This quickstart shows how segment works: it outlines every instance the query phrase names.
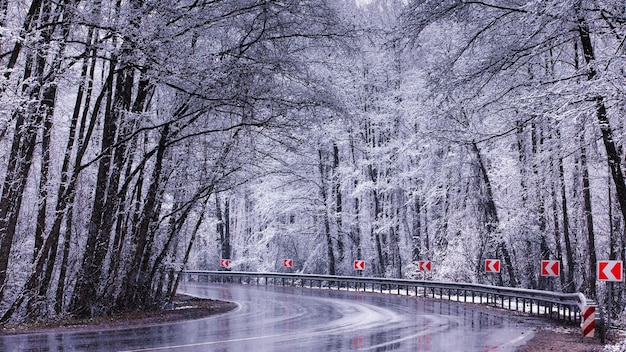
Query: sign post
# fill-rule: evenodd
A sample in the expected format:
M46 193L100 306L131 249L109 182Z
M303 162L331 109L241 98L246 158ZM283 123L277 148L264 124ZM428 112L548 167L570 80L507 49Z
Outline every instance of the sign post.
M613 260L603 260L597 262L597 277L599 281L603 281L608 282L608 288L609 292L608 297L608 302L607 319L606 328L602 332L602 340L610 325L610 321L612 306L614 282L620 282L624 281L623 272L623 261Z

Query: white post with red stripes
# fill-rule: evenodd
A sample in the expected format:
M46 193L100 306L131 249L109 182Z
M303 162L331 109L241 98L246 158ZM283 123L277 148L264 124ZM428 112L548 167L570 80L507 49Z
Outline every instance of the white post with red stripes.
M582 332L584 337L594 337L596 316L595 312L596 306L584 306L582 310L582 320L581 324Z

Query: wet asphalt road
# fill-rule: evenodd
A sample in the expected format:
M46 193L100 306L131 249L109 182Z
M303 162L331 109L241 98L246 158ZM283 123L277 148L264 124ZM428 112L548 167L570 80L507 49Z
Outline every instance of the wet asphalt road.
M199 320L162 325L114 330L22 335L0 337L0 351L218 351L222 352L247 351L261 352L268 351L438 351L455 352L513 351L532 336L532 329L524 319L512 317L505 312L452 302L420 299L393 295L285 287L194 283L185 285L180 291L196 296L233 301L239 303L239 308L230 313Z

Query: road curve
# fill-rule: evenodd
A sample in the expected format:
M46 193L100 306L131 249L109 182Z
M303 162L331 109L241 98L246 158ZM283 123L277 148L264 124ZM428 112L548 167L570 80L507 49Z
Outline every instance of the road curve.
M233 301L239 303L239 308L232 312L199 320L119 330L93 331L6 336L0 338L0 351L218 351L223 352L246 351L367 351L513 351L533 335L531 328L523 321L494 310L451 302L419 299L393 295L285 287L233 285L194 283L182 287L182 292L196 296Z

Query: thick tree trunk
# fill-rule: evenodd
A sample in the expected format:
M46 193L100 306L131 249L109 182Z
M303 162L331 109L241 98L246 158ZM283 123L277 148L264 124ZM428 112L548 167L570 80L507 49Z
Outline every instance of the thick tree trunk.
M559 126L553 126L553 131L556 138L553 142L556 144L557 156L550 159L551 170L558 175L554 180L551 187L552 205L552 214L554 221L554 235L556 247L556 259L561 261L562 272L559 277L561 284L561 289L565 292L573 292L573 275L574 269L573 256L569 231L570 229L568 217L564 170L563 161L560 148L561 138ZM562 207L559 214L559 205ZM565 256L563 253L563 244L564 246Z
M200 227L204 219L206 212L206 207L210 197L211 191L209 193L206 197L206 199L203 203L202 208L200 212L197 220L193 230L182 261L182 264L170 291L169 294L169 302L173 301L180 283L182 272L185 268L189 259L192 248L198 233Z
M119 193L119 201L118 214L115 225L115 233L111 250L109 270L109 274L111 277L111 283L108 291L109 301L113 301L118 292L120 283L123 286L124 274L119 272L126 269L123 265L125 258L123 258L123 251L128 243L128 238L135 229L131 226L141 223L142 215L141 205L144 203L143 190L145 179L146 164L151 157L158 152L158 147L146 153L142 157L140 162L135 163L135 150L138 143L138 138L131 138L128 159L126 162L126 170L124 174L124 183L121 187ZM149 139L146 133L144 136L142 144L145 149L150 147ZM136 178L135 183L130 182ZM128 190L132 187L132 191Z
M216 200L216 208L217 226L216 230L218 234L219 238L220 250L221 258L226 259L231 259L231 237L229 220L230 212L230 207L228 198L223 203L220 198L216 193L215 202Z
M48 184L48 180L50 157L50 136L52 128L52 118L56 96L56 85L51 84L44 90L42 102L44 118L44 124L42 140L42 165L39 194L40 198L38 206L37 228L36 239L39 248L35 247L35 256L33 261L36 262L36 259L43 245L44 239L43 235L46 229ZM34 273L40 275L39 288L36 299L28 303L36 303L37 299L42 303L46 301L48 288L52 279L53 269L57 254L58 241L55 240L49 251L45 254L47 264L42 273ZM29 316L45 315L47 312L39 312L35 306L35 311L29 312Z
M520 167L521 208L525 211L530 209L528 202L529 195L527 182L528 180L528 155L525 140L524 125L518 121L517 126L517 139L518 159ZM531 288L537 288L536 271L533 265L533 244L530 237L531 236L526 229L520 229L520 235L523 239L525 243L524 249L523 249L525 256L523 271L527 284Z
M152 244L154 237L155 228L153 227L157 222L158 213L161 205L161 201L158 196L162 187L161 183L168 138L170 137L170 123L163 125L160 137L157 150L154 168L152 172L151 180L141 216L141 221L133 233L132 240L134 253L123 284L118 301L118 308L125 308L135 306L144 306L150 299L150 282L148 282L150 254L152 250Z
M594 99L597 117L608 159L609 165L622 215L622 219L626 222L626 184L621 166L621 159L616 147L611 126L608 119L606 107L602 96L596 96ZM588 66L588 80L594 80L596 73L594 66L595 62L595 57L593 45L591 39L589 27L585 19L582 16L579 20L578 30L585 60Z
M326 174L322 152L321 148L319 151L318 149L320 181L320 195L322 199L323 211L322 218L323 216L323 229L326 242L326 246L328 261L328 275L336 275L336 267L334 249L330 227L329 210L328 203Z
M66 280L68 276L68 267L69 261L72 235L72 231L71 229L73 221L73 207L69 207L67 210L66 219L66 228L65 235L63 239L63 247L61 263L59 271L58 283L56 289L54 311L56 314L60 314L63 310L65 301L65 294Z
M124 108L129 106L132 84L132 77L123 68L117 75L117 81L113 96L113 91L109 91L105 111L101 147L101 156L99 161L93 207L89 224L85 253L72 299L71 310L75 315L85 317L91 315L99 300L100 296L99 292L104 261L109 247L110 233L113 223L120 174L119 155L121 151L115 147ZM115 71L120 68L112 64L109 71Z
M342 215L343 211L343 202L341 189L340 185L341 181L338 171L339 165L339 149L336 143L333 143L333 192L335 196L335 216L337 228L337 247L339 259L340 262L344 260L345 254L345 247L344 240Z
M3 299L10 254L12 247L23 197L33 159L33 155L37 140L37 136L44 116L39 105L44 64L41 62L42 58L29 56L26 60L24 71L24 80L32 78L32 84L23 84L23 91L28 97L28 101L17 108L13 115L15 122L15 130L8 159L8 165L0 199L0 302Z
M184 225L192 209L192 204L183 205L178 203L174 208L174 214L180 212L180 216L176 217L175 214L170 215L169 227L166 241L160 252L156 257L150 271L148 282L155 282L158 277L160 283L156 292L155 299L158 302L163 293L162 287L166 274L165 270L162 270L161 275L157 275L159 269L163 269L162 264L166 257L174 250L175 253L180 232ZM172 283L170 278L168 285L168 290L171 290ZM184 209L180 210L182 206ZM173 270L171 269L172 273L173 275Z
M486 218L486 229L488 238L488 242L495 242L496 246L496 252L501 253L509 276L509 286L513 287L517 287L517 281L514 266L504 239L500 238L493 238L499 234L497 234L499 222L492 189L490 180L480 152L476 143L472 143L472 147L475 154L483 182L485 186Z
M20 37L24 38L33 27L33 22L37 20L40 13L41 7L44 0L33 0L31 4L22 27L22 32L20 33ZM17 40L12 51L7 64L7 69L4 74L7 81L8 81L12 74L17 63L19 57L23 48L24 42L23 40ZM4 87L0 87L0 94L4 91ZM24 78L28 78L29 75L25 75ZM7 6L4 3L3 6ZM3 11L6 13L6 10Z
M412 261L415 265L422 259L428 259L426 258L422 258L422 249L421 236L422 228L421 215L422 217L421 210L422 206L420 196L419 194L415 194L413 204L414 204L414 208L412 236Z
M545 188L543 185L545 181L540 179L538 162L536 161L543 149L544 141L542 125L538 123L533 122L531 131L532 139L532 152L534 159L532 166L533 174L533 178L535 181L536 214L536 224L538 228L539 244L539 256L541 260L550 260L550 249L548 245L546 233L547 229L547 218L545 200L545 196L543 190ZM532 265L534 274L538 276L537 283L537 288L544 290L553 290L552 281L548 278L537 274L538 270L536 259Z
M378 172L372 165L368 165L368 174L374 186L372 190L372 196L374 208L373 210L374 214L374 223L371 227L371 237L376 251L377 265L375 264L377 275L382 276L386 273L387 262L383 247L383 240L379 229L382 213L381 196L376 188L378 183Z
M392 196L392 201L390 205L393 212L391 215L394 220L394 224L390 228L389 238L390 240L389 246L392 253L391 263L394 270L393 276L397 278L402 278L403 265L400 244L400 202L402 190L396 189Z
M565 251L567 263L567 274L566 272L567 279L562 289L566 292L574 292L575 288L574 277L575 266L574 259L574 255L571 242L570 233L569 216L567 204L566 188L565 183L563 160L559 156L559 170L560 194L562 218L563 236L565 247Z
M33 257L34 262L43 244L46 228L48 188L50 161L50 146L52 127L52 116L51 112L46 114L44 121L44 126L42 134L41 151L41 165L39 186L38 195L38 207L35 234L35 239Z
M350 239L352 240L352 244L356 249L356 258L350 258L353 259L362 259L361 237L360 218L360 199L359 195L356 195L353 200L354 204L353 210L354 212L354 218L351 222L350 227ZM352 137L352 133L350 133L350 151L352 160L352 164L355 168L357 164L357 159L354 142L355 138ZM355 177L353 185L353 190L357 189L359 185L359 180Z
M16 233L16 228L24 192L28 178L30 168L32 164L32 159L36 141L37 131L37 126L40 121L38 117L27 112L27 118L20 113L17 118L15 138L14 138L10 155L8 159L9 165L0 197L0 301L3 299L9 261L14 237Z
M61 270L57 289L55 309L58 314L61 310L63 303L66 270L69 259L69 251L72 223L72 212L79 172L81 171L81 163L87 147L90 133L88 132L87 136L83 136L83 127L86 123L88 108L85 107L79 135L77 138L79 147L75 157L73 173L68 178L69 172L66 163L70 161L65 159L59 188L54 220L48 236L45 240L41 250L35 262L35 267L28 280L19 299L13 305L13 310L9 310L3 319L8 319L14 310L18 308L25 297L24 292L41 292L47 290L50 280L44 280L43 275L51 271L54 263L49 260L52 252L56 250L64 217L67 216L66 223L67 224ZM102 91L95 103L90 123L89 131L93 129L103 100L110 89L113 75L112 70L109 77L105 82ZM66 150L70 150L73 143L73 133L70 139Z
M555 242L556 252L556 257L555 259L559 261L562 268L563 260L562 245L559 215L558 206L557 185L554 181L551 186L552 208L552 215L554 226L554 230L553 234ZM565 286L565 276L563 268L559 277L562 290Z
M361 235L360 220L360 199L358 195L354 199L354 213L355 218L353 224L351 224L351 236L353 244L356 249L356 259L361 259L362 257ZM358 186L358 180L354 179L354 188L356 189Z
M582 189L584 206L584 210L587 232L587 248L589 259L589 263L588 276L589 274L588 285L590 297L595 298L597 293L596 288L596 272L597 258L595 242L595 235L593 222L592 207L590 183L587 161L586 151L584 138L584 134L581 134L580 139L580 158L582 177Z

